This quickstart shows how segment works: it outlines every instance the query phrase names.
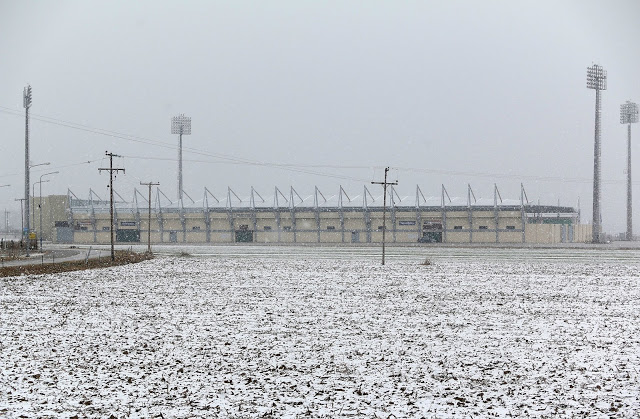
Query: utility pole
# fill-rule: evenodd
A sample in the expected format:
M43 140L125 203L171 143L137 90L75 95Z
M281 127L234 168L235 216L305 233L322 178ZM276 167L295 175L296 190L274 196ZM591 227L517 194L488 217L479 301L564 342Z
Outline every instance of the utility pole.
M121 171L125 173L125 168L113 168L113 157L122 157L122 156L112 153L105 151L105 153L110 159L110 168L98 168L100 174L103 171L108 171L110 175L110 182L109 186L110 192L110 230L111 252L111 260L114 261L115 259L114 242L114 205L113 200L114 196L113 191L113 174Z
M158 183L150 182L146 183L140 182L141 185L145 185L148 186L148 253L152 253L151 250L150 238L151 232L151 190L152 186L156 186L160 184Z
M378 184L383 185L384 196L383 199L383 227L382 250L382 265L385 265L385 252L386 230L386 207L387 185L398 185L398 181L394 182L387 182L387 178L389 167L385 168L384 182L371 182L371 184Z
M30 243L29 235L30 231L29 218L29 189L30 183L29 174L30 170L29 161L29 111L32 101L32 87L29 85L23 89L23 105L25 109L25 206L26 210L24 215L26 226L26 240L27 244L26 249L26 256L29 257L29 241ZM23 226L22 234L24 235L25 231Z
M627 223L626 240L630 241L633 240L632 217L632 187L631 164L631 123L638 123L638 117L639 113L637 104L628 100L626 103L620 106L620 123L629 125L627 127Z

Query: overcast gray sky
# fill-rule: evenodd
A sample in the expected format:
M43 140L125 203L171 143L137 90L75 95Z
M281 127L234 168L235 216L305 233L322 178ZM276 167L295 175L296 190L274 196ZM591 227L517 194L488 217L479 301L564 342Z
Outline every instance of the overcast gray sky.
M60 171L43 186L43 194L65 194L68 187L79 197L88 197L89 187L106 198L108 177L98 173L106 150L126 156L115 163L127 171L118 177L115 189L128 199L141 181L159 181L167 196L176 196L177 137L170 134L170 118L180 112L192 117L192 135L184 138L184 184L188 195L201 200L205 186L220 197L229 185L241 196L248 196L251 185L266 198L276 186L285 191L292 185L303 195L312 193L316 184L325 195L336 194L341 184L350 195L361 195L363 185L383 177L383 166L390 166L400 194L414 197L417 183L426 196L438 196L443 183L451 196L466 197L466 185L470 182L477 197L492 198L494 182L504 198L518 199L521 181L531 201L575 206L579 197L584 223L591 219L595 91L586 89L586 67L597 62L608 70L608 90L603 93L602 165L603 225L607 232L625 231L626 128L619 124L619 105L627 100L640 101L640 2L636 0L436 1L55 1L0 1L0 184L12 184L0 190L0 200L8 210L19 211L14 199L24 196L24 123L21 92L26 84L33 85L31 163L50 161L52 165L32 170L32 182L48 171ZM640 179L640 125L634 126L635 180ZM640 225L640 183L634 185L636 225ZM100 135L100 129L115 132L116 136ZM64 125L82 124L83 130Z

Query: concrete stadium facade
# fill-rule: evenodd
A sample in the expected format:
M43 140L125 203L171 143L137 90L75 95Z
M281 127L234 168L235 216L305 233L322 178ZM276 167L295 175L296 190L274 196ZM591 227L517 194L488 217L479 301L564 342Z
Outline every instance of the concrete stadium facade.
M195 243L328 244L355 244L378 243L382 241L383 211L381 197L374 198L365 187L363 195L351 200L341 187L339 193L327 198L316 188L314 194L303 198L292 188L287 198L276 188L268 203L253 188L249 197L242 199L229 188L223 201L217 198L206 189L202 201L190 201L190 205L171 202L159 189L152 204L150 225L148 219L148 202L145 195L134 189L134 199L128 202L118 195L114 219L116 241L120 243L146 243L149 230L152 243ZM580 224L580 213L571 207L534 205L521 201L500 202L496 187L493 203L469 201L465 204L444 201L444 194L439 205L428 205L418 186L415 200L399 196L391 188L386 213L386 239L388 243L406 244L423 242L434 243L491 243L506 244L539 243L544 244L590 242L592 226ZM43 236L51 241L84 244L105 244L110 242L110 221L109 204L90 191L89 199L79 199L70 190L67 196L51 196L44 198L40 208L55 207L43 221ZM34 225L38 228L36 216Z

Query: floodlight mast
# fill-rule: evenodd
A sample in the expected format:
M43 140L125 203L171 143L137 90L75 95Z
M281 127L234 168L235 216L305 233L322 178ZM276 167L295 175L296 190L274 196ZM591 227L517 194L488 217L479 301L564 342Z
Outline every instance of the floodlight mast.
M23 91L23 106L25 109L25 205L26 211L24 212L25 222L25 227L22 233L24 237L26 229L26 255L28 258L30 254L29 250L30 244L29 234L30 232L29 215L29 200L30 196L29 193L30 179L29 174L30 170L29 161L29 112L32 102L32 89L30 85L26 86Z
M628 101L620 106L620 124L627 124L627 153L627 224L626 239L630 241L633 240L632 217L632 187L631 164L631 123L638 123L638 116L639 112L637 103Z
M182 166L182 135L191 135L191 117L186 117L183 113L177 116L172 118L171 133L180 135L179 136L178 169L178 192L177 194L178 200L182 200L183 196L183 189Z
M607 89L607 73L601 65L594 64L590 67L587 67L587 88L596 90L595 118L594 151L594 168L593 191L593 211L592 234L592 243L601 243L601 218L600 195L601 183L600 179L601 171L601 166L600 162L601 156L601 103L600 92Z

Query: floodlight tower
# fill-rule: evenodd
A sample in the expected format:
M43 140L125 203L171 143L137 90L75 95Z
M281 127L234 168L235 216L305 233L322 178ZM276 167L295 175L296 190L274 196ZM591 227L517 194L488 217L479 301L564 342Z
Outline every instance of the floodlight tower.
M600 92L607 89L607 74L603 67L594 63L592 66L587 68L587 88L596 90L595 120L594 151L594 168L593 191L593 211L592 234L592 241L595 243L600 243L601 225L600 196L600 180L601 168L600 164L601 152L601 145L600 141L601 133L601 111Z
M29 161L29 112L32 102L32 87L29 85L23 89L23 105L25 109L25 209L26 207L25 215L26 243L26 256L29 257L29 235L30 231L29 218L29 181L30 183L29 174L30 170ZM23 230L22 234L25 234Z
M171 133L179 135L179 143L178 166L178 192L177 196L179 200L182 200L183 194L182 163L182 135L191 135L191 117L186 117L183 113L177 116L172 118Z
M639 113L637 104L628 100L626 103L620 106L620 123L629 125L627 127L628 136L627 141L627 149L628 153L627 158L627 224L626 239L630 241L633 240L632 223L632 189L631 166L631 123L638 123L638 117Z

